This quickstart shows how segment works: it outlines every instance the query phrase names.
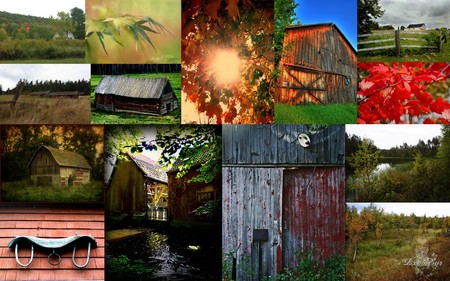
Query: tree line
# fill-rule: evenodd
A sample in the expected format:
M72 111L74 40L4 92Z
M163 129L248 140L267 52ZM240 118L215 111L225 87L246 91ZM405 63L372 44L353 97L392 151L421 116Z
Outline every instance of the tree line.
M81 92L86 95L90 95L90 82L83 79L75 81L48 80L43 80L29 81L26 79L20 79L14 88L2 91L2 87L0 84L0 94L7 95L11 95L17 93L22 87L22 93L26 94L29 93L43 91L57 92L72 91L76 91Z
M420 140L417 145L410 146L406 144L401 145L386 151L379 150L370 139L362 139L357 136L346 136L349 146L346 142L346 167L346 191L347 201L384 202L448 202L450 198L450 179L447 174L450 169L450 125L441 125L441 135L426 142ZM391 162L385 155L408 157L412 157L390 168L381 171L377 171L380 162Z
M152 73L177 73L181 72L181 64L91 64L91 74L96 75L112 75L129 74Z
M56 18L51 17L47 18L17 14L5 12L0 12L0 40L3 41L10 39L14 40L27 39L42 39L49 40L54 38L55 34L65 34L70 31L73 34L75 39L84 39L85 34L85 13L79 8L75 7L68 13L59 11Z

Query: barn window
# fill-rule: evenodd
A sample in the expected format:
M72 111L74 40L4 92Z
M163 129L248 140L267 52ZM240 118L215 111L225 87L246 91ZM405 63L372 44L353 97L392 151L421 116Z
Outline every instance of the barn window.
M171 111L171 106L172 108L171 104L172 103L167 103L167 111Z

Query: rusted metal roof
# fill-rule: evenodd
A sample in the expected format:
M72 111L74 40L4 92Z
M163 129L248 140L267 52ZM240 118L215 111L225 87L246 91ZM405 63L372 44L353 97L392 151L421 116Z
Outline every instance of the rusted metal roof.
M166 172L162 170L161 166L151 159L142 154L134 154L129 156L132 160L147 177L150 178L157 180L161 182L166 183L168 182L168 177Z
M28 166L29 168L35 156L41 149L45 149L49 151L59 166L68 167L80 168L87 169L92 169L91 167L84 157L80 154L75 152L62 150L55 148L47 146L41 146L34 154Z
M159 99L163 93L164 88L169 81L168 78L132 78L124 76L119 76L105 75L95 89L95 94L102 94L113 95L136 98L153 99Z

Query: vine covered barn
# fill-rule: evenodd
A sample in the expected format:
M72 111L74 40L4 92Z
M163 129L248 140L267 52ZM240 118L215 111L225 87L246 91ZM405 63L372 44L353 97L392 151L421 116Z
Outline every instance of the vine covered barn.
M83 156L75 152L62 150L47 146L41 146L34 154L28 167L30 170L31 178L34 183L39 186L45 186L49 185L65 187L66 186L73 186L86 184L90 183L90 173L92 168Z
M283 44L288 53L281 60L279 66L282 71L278 81L276 93L276 103L281 103L295 105L318 104L349 103L356 102L357 82L357 62L356 51L336 25L331 23L319 24L287 26Z
M127 112L160 115L166 114L178 108L178 101L173 89L168 78L132 78L124 76L105 75L95 89L95 109L116 112Z

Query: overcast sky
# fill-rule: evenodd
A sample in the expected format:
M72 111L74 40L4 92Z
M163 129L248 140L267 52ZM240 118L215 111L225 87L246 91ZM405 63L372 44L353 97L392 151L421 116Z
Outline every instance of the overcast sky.
M385 213L391 213L400 214L402 213L409 216L413 213L417 216L421 216L425 215L428 217L440 216L438 217L446 216L450 216L450 203L374 203L377 207L383 209ZM354 206L360 211L364 208L369 206L371 203L347 203L347 206L350 207Z
M395 28L403 26L407 27L410 24L426 23L427 29L431 29L443 27L450 28L450 2L447 0L416 0L412 1L408 0L380 0L379 4L385 12L383 16L376 20L381 26L386 25L393 25Z
M77 7L84 11L85 11L85 0L2 0L0 6L0 11L3 11L25 15L29 15L43 17L47 18L51 16L56 17L58 11L70 12L71 8Z
M426 142L436 136L439 136L441 132L441 125L420 124L408 125L409 124L383 125L377 125L373 124L369 125L363 125L359 124L357 125L346 125L346 133L355 135L373 140L376 146L381 149L388 149L392 147L399 146L406 142L409 145L416 145L420 139Z
M28 64L0 64L0 84L3 90L7 90L9 88L14 88L20 79L27 79L28 81L45 80L75 81L81 79L90 80L90 64Z

